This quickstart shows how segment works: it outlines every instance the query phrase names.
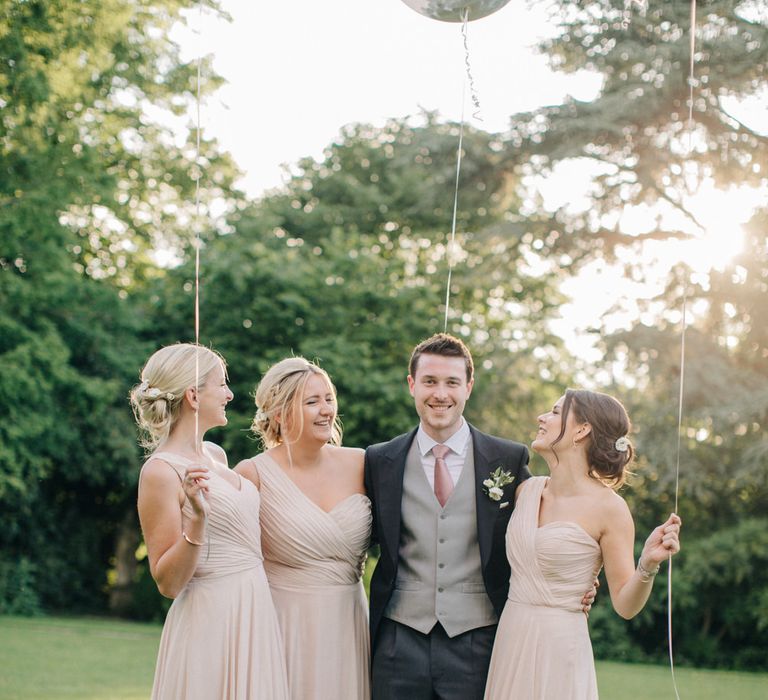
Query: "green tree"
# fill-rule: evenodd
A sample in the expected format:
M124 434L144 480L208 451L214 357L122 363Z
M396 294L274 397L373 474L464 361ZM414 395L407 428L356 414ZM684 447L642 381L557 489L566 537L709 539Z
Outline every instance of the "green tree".
M570 256L574 268L601 255L614 261L620 252L629 279L643 280L644 242L684 237L705 230L689 207L699 183L711 180L724 189L737 184L764 190L768 184L765 167L768 136L737 117L739 99L760 97L768 60L768 19L760 2L701 2L695 31L697 46L692 120L688 122L689 3L648 3L646 12L634 11L626 25L626 3L616 0L560 1L550 4L559 33L541 46L558 70L596 70L604 79L598 95L590 102L572 100L518 117L508 152L509 165L523 175L547 176L562 162L577 159L592 170L587 206L577 212L567 205L555 212L555 226L540 215L528 222L531 233L552 251ZM625 491L641 535L673 509L676 470L677 406L680 376L680 313L684 290L688 299L684 408L680 461L680 509L684 522L683 549L677 570L676 653L681 660L706 665L765 666L759 640L765 621L765 592L753 574L766 558L765 543L753 534L763 522L768 492L765 467L766 441L762 428L768 407L768 376L764 303L768 273L766 211L759 210L748 227L744 251L720 272L693 275L685 264L674 269L661 296L639 306L643 321L601 340L606 362L621 368L609 389L625 401L635 422L640 461L632 488ZM626 626L597 607L592 620L597 655L643 659L664 656L666 622L663 596L657 593L644 613ZM660 212L680 211L688 223L678 228L663 217L643 234L624 230L621 213L633 205L648 205ZM718 563L718 557L733 561L733 573ZM738 604L717 603L736 596Z
M168 29L194 1L132 2L73 0L0 0L0 163L0 358L3 368L0 385L0 609L32 612L41 608L101 609L107 592L107 572L120 532L135 531L120 524L133 520L138 452L125 396L150 345L140 338L146 322L129 302L126 291L155 269L149 253L188 241L194 189L191 171L196 158L192 140L181 148L174 145L170 128L149 117L149 107L182 115L188 109L194 94L196 67L179 61L178 48L166 38ZM202 142L203 201L234 201L229 189L234 169L212 142ZM203 92L218 85L205 63Z
M597 253L610 255L617 245L638 245L647 240L685 237L703 228L687 202L700 183L710 178L723 189L735 184L765 187L768 138L762 128L739 119L739 101L762 96L768 62L768 20L761 2L718 0L700 4L696 29L696 58L693 91L693 121L689 122L690 3L683 2L650 2L643 13L634 8L628 25L625 0L558 0L548 5L558 33L540 46L555 69L568 73L584 70L599 73L603 81L598 96L589 102L567 98L562 105L550 106L516 116L508 146L508 164L522 174L548 176L560 161L578 159L593 174L587 194L588 204L576 213L566 205L554 213L558 224L552 227L550 217L534 217L531 226L541 240L551 239L572 256L592 259ZM622 228L622 211L633 205L655 206L661 211L683 212L690 224L684 231L662 221L647 231L630 235Z
M235 232L216 239L204 250L203 333L230 361L235 393L232 424L247 429L254 408L249 397L257 380L270 363L294 351L320 360L338 384L348 444L363 446L391 437L413 425L414 413L405 383L409 351L418 340L443 329L448 243L455 171L456 125L440 123L430 114L421 127L396 119L379 129L365 125L349 125L319 161L303 159L285 190L268 196L232 220ZM469 341L478 364L478 387L468 415L490 430L524 440L541 403L542 387L554 380L566 384L567 356L547 325L561 298L554 287L556 280L539 275L532 245L506 213L514 201L507 175L498 168L502 142L496 136L470 130L466 135L458 216L460 249L454 266L448 329ZM192 263L169 273L148 299L156 313L169 320L168 338L176 337L191 322ZM222 438L234 457L242 457L256 449L243 431L228 430Z

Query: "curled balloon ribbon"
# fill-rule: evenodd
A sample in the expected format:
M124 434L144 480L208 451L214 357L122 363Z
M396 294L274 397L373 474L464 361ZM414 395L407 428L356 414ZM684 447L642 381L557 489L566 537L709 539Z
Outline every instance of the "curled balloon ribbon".
M473 118L479 121L483 121L480 115L480 104L478 95L476 91L471 68L470 55L468 43L468 32L467 30L469 11L468 7L462 10L462 35L465 54L465 68L470 91L470 96L475 109L473 113Z
M465 115L465 94L467 83L469 84L472 101L476 111L472 116L480 121L480 103L474 85L471 69L467 33L469 11L466 7L461 11L462 27L462 34L465 56L466 80L462 80L461 113L459 131L459 140L457 148L457 161L450 241L447 247L448 271L445 298L444 332L447 332L450 307L450 296L456 232L460 175L463 149L463 139Z

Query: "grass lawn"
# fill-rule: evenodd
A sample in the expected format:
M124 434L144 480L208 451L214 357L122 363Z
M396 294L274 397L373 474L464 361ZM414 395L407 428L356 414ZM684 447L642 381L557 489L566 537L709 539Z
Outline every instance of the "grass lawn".
M666 666L637 665L612 662L597 662L597 675L601 700L675 700L675 696L670 669ZM675 667L675 676L681 700L765 700L768 696L768 674L719 671Z
M75 698L82 700L146 700L150 694L161 628L157 625L87 618L34 618L0 617L0 698L7 700L53 700Z
M70 698L85 700L145 700L149 696L160 633L159 625L84 618L36 618L0 617L0 697L4 700L56 700ZM597 669L601 698L605 700L675 700L670 671L666 667L600 662ZM768 675L678 668L676 674L681 700L765 700L768 696Z

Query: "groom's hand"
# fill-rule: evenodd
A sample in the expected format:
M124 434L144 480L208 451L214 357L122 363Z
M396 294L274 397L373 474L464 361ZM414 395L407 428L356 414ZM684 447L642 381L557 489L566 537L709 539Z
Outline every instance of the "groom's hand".
M586 616L588 617L592 606L596 597L597 589L600 585L598 578L595 578L593 586L590 590L585 593L581 601L582 605L582 609Z

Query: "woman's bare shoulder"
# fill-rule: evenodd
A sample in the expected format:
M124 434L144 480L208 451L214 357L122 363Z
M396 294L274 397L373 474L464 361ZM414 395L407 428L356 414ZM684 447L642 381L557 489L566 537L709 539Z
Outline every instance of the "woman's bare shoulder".
M602 516L607 527L624 526L628 526L632 527L633 519L628 505L623 497L611 488L607 487L597 492L595 498L595 504Z
M345 464L362 466L364 459L365 452L363 449L338 446L328 446L331 448L334 458Z
M212 442L206 441L204 444L208 453L215 462L228 466L228 459L225 450L217 444Z

